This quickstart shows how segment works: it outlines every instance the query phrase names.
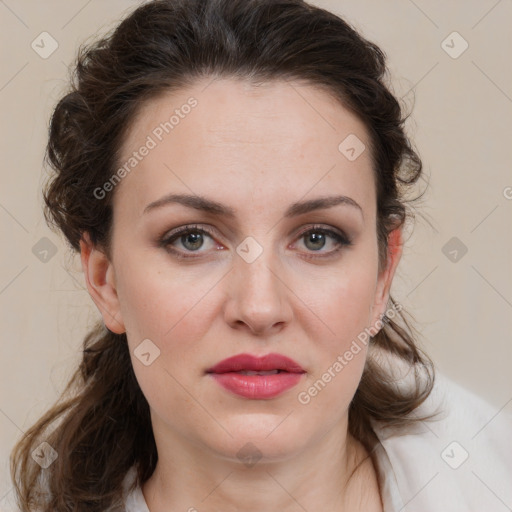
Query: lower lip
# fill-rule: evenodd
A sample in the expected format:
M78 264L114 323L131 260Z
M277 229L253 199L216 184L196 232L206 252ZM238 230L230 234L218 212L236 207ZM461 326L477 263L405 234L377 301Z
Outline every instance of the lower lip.
M216 382L229 391L245 398L254 399L268 399L273 398L279 395L298 384L303 374L299 373L282 372L282 373L267 375L246 375L234 372L229 372L220 374L212 373L208 374L214 378Z

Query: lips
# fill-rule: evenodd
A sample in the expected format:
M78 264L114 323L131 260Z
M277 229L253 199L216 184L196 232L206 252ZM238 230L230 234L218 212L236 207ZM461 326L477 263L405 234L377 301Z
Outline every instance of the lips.
M249 354L241 354L231 357L220 362L211 368L207 370L207 373L213 373L220 374L234 372L245 372L249 375L255 375L250 371L262 374L268 374L285 372L292 373L305 373L304 369L295 361L283 355L274 353L270 353L262 357L256 357Z
M225 390L247 399L258 400L274 398L298 384L306 372L298 363L287 357L279 354L269 354L262 357L255 357L248 354L241 354L224 360L205 372Z

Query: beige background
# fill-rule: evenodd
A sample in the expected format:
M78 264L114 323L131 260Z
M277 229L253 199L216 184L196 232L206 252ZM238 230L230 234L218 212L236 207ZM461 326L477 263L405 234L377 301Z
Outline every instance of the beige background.
M512 142L511 131L512 97L511 35L512 3L508 0L451 1L401 0L318 0L313 3L343 15L387 53L395 92L410 105L415 95L415 107L408 126L423 159L430 186L419 207L425 217L419 216L405 251L394 286L394 297L416 317L423 336L422 345L444 373L498 407L512 410L512 264ZM42 161L49 115L66 84L67 70L79 43L110 28L139 2L124 0L45 0L6 0L0 2L2 65L0 72L0 102L2 114L0 215L2 256L0 272L1 349L0 424L0 510L9 510L12 497L7 458L14 442L57 397L78 361L79 349L87 326L98 314L83 285L78 258L72 258L62 239L45 226L41 208ZM31 47L31 42L45 30L59 43L56 51L44 60ZM456 59L444 51L442 42L455 30L470 46ZM467 247L467 253L454 262L443 253L443 247L454 236ZM45 236L56 246L56 254L43 263L33 252L34 247ZM463 48L460 36L450 36L446 42L454 53Z

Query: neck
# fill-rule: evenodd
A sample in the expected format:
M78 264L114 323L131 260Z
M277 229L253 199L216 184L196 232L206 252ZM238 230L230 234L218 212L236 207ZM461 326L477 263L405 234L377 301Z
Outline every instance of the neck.
M348 434L347 423L341 429L339 424L315 443L310 444L308 448L284 459L274 460L264 456L253 463L225 457L211 451L206 447L194 445L179 436L166 435L165 439L159 439L155 436L159 457L154 473L141 487L150 512L170 512L175 510L209 512L220 510L227 512L235 511L254 512L264 510L270 512L295 512L301 510L323 510L328 511L355 510L380 510L380 497L377 504L378 488L374 469L364 445Z

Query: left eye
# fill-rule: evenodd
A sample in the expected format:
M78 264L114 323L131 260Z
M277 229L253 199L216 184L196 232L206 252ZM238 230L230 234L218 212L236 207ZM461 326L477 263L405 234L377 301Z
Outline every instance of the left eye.
M344 245L350 245L350 242L347 237L335 231L326 228L316 227L302 233L299 238L304 240L304 245L313 252L317 252L325 247L328 239L331 239L331 245L336 246L332 251L323 251L329 254L336 252Z
M313 229L306 232L301 235L300 239L304 241L304 245L309 249L316 252L322 249L324 249L330 238L332 246L341 245L344 241L342 236L335 232L327 229Z

